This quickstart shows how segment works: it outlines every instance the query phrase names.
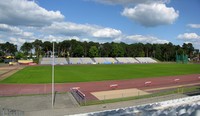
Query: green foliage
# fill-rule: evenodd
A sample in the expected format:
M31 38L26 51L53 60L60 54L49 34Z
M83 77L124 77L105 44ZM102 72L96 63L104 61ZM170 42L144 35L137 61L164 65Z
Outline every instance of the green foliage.
M38 64L39 62L39 58L35 58L34 57L33 62Z
M24 54L21 52L17 52L15 56L16 59L20 59L24 58Z
M21 47L20 49L24 52L24 55L29 55L29 53L32 49L33 48L32 43L25 42Z
M182 46L178 45L174 45L171 43L159 44L155 44L145 43L147 44L139 43L131 43L133 44L119 43L112 42L110 43L100 43L89 41L91 42L85 42L87 41L81 42L73 39L71 40L65 40L61 42L55 42L55 55L61 57L93 57L98 56L94 52L90 51L90 48L95 45L98 51L98 55L99 57L152 57L161 61L175 61L176 59L176 51L178 55L184 54L187 55L190 59L194 58L199 57L199 51L198 49L194 49L193 45L190 43L186 44L185 42ZM40 40L35 40L34 42L30 43L26 42L22 45L21 49L24 53L26 55L31 55L30 51L35 51L35 54L32 54L37 56L37 59L41 54L43 58L44 57L50 57L52 54L52 42L47 41L43 42ZM9 43L10 42L7 42L3 44L0 44L0 53L14 55L17 50L17 46Z
M12 43L7 42L5 43L0 43L0 53L3 55L13 55L14 57L15 53L16 51L17 53L17 45L12 44Z
M171 63L173 64L134 64L126 65L128 64L114 65L75 65L59 66L55 66L55 82L58 83L80 82L96 81L111 80L120 80L125 79L144 78L152 77L171 76L177 75L194 74L199 74L200 72L200 65L198 64L175 64ZM19 71L8 78L6 79L1 81L1 83L51 83L51 66L35 66L33 67L27 67Z
M80 45L78 45L74 50L74 56L77 57L82 57L84 54L84 50L82 46Z
M116 43L112 43L111 56L114 57L123 57L124 55L124 50L121 45Z
M96 46L91 46L89 50L89 57L98 57L98 50Z
M39 55L41 55L42 51L41 52L43 42L40 40L36 39L33 43L33 46L35 50L36 57L39 58Z

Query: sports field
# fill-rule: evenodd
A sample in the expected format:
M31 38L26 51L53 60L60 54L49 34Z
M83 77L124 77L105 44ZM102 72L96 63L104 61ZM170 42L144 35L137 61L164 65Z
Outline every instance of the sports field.
M109 65L71 65L59 66L55 66L55 83L59 83L80 82L97 81L110 80L120 80L124 79L143 78L153 77L170 76L180 75L191 74L200 74L200 65L198 64L165 64L161 63L163 64L123 64L115 65L117 64ZM34 83L32 84L41 83L51 83L51 66L31 66L23 69L14 74L7 78L1 81L0 83Z

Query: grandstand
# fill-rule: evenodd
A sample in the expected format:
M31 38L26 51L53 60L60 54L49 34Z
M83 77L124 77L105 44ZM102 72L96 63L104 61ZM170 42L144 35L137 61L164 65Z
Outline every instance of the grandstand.
M70 57L68 61L64 58L55 58L55 64L126 64L143 63L156 63L158 62L153 59L149 57L135 57L137 58L129 57L115 57L117 58L109 57L94 57L93 59L88 57ZM42 58L41 62L39 63L44 64L52 64L52 58Z
M107 62L103 57L95 57L94 59L97 64L103 64Z
M47 65L52 64L52 58L42 58L40 64ZM65 58L55 58L54 61L55 59L55 63L53 64L68 64L68 63Z
M149 57L136 57L136 61L137 60L141 63L156 63L158 62L153 59Z
M110 64L114 63L113 64L118 62L113 58L111 57L105 57L103 58L107 61L105 63Z
M188 97L177 99L160 102L148 104L137 106L128 107L124 108L115 109L111 110L107 110L98 112L94 112L82 114L76 114L76 116L92 116L90 115L99 116L111 115L114 116L114 115L121 116L157 116L200 116L200 95L196 96Z
M74 58L70 57L69 60L69 64L93 64L94 63L91 58L87 57L82 57L78 58L80 57Z
M80 58L74 58L70 57L69 60L69 64L82 64L82 62Z
M139 63L135 58L129 57L116 57L116 61L117 59L118 63L123 64L135 63Z
M82 62L82 64L94 64L94 63L91 58L87 57L84 57L80 58Z

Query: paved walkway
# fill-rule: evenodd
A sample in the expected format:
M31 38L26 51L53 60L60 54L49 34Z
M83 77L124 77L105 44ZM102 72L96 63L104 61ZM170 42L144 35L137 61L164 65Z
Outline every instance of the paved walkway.
M114 109L120 108L133 106L145 104L151 103L164 101L167 100L175 99L185 97L187 96L180 94L173 94L175 95L170 95L158 97L150 98L146 99L142 99L136 100L126 101L114 103L102 104L98 105L84 106L79 106L71 108L54 109L50 109L46 110L38 111L25 112L25 115L28 116L60 116L76 114L92 112L99 111Z

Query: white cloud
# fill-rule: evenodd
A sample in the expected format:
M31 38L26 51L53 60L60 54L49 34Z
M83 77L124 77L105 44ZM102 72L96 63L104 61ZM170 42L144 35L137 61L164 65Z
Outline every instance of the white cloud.
M34 26L43 26L49 24L50 24L55 21L62 21L64 20L64 16L59 12L61 11L49 11L41 7L33 1L21 0L9 0L9 2L6 0L1 0L0 5L0 23L2 23L12 25L17 25Z
M82 24L78 24L70 22L54 22L52 25L48 26L47 26L43 28L42 29L43 32L47 32L51 34L60 34L70 36L80 36L85 37L85 36L89 37L104 38L114 38L122 34L123 33L119 30L114 29L106 27L101 27L96 25Z
M21 33L23 31L18 28L19 27L11 26L10 26L6 24L0 24L0 31L5 32L10 32L17 33Z
M118 30L110 28L102 28L104 29L100 29L92 33L94 34L91 34L95 37L99 37L102 38L100 37L107 38L114 38L120 36L122 34L120 30Z
M119 38L118 38L113 41L118 42L122 42L120 41L127 43L140 43L138 42L143 43L153 43L151 44L155 43L159 43L161 44L165 43L169 43L169 41L165 40L157 39L159 38L151 36L137 35L132 35L130 36L126 36Z
M121 14L139 23L144 26L148 27L152 27L160 25L173 24L173 23L179 16L179 12L174 10L174 8L170 7L166 7L166 5L161 3L154 3L150 4L139 4L137 5L133 8L128 8L126 7Z
M83 41L84 43L84 41L88 42L91 41L87 38L84 38L80 40Z
M191 28L200 28L200 24L188 24L187 26Z
M5 43L6 41L2 39L0 39L0 43Z
M0 24L0 33L4 32L2 33L9 35L13 35L23 37L29 37L33 36L33 33L31 32L26 32L19 28L15 26L11 26L6 24Z
M95 1L101 3L111 5L123 5L127 6L128 4L128 6L138 4L145 3L145 4L158 2L159 3L167 3L171 0L92 0L90 1Z
M70 40L74 39L78 41L80 41L80 38L76 36L59 36L50 35L42 37L43 38L42 41L49 41L56 40L56 42L60 42L66 40Z
M26 40L21 38L17 38L11 37L8 39L11 41L8 41L16 45L20 46L28 40Z
M70 22L55 22L49 26L47 26L43 28L42 27L42 31L47 32L51 34L56 34L71 35L77 35L79 36L84 35L90 32L96 28L94 26L85 24L86 25L80 24L78 24Z
M177 37L178 39L184 41L185 42L192 43L193 44L195 48L200 49L200 35L199 35L195 33L185 33L183 34L179 34Z
M176 37L179 39L186 40L193 40L191 41L199 40L200 42L200 36L195 33L183 33L185 34L180 34Z

